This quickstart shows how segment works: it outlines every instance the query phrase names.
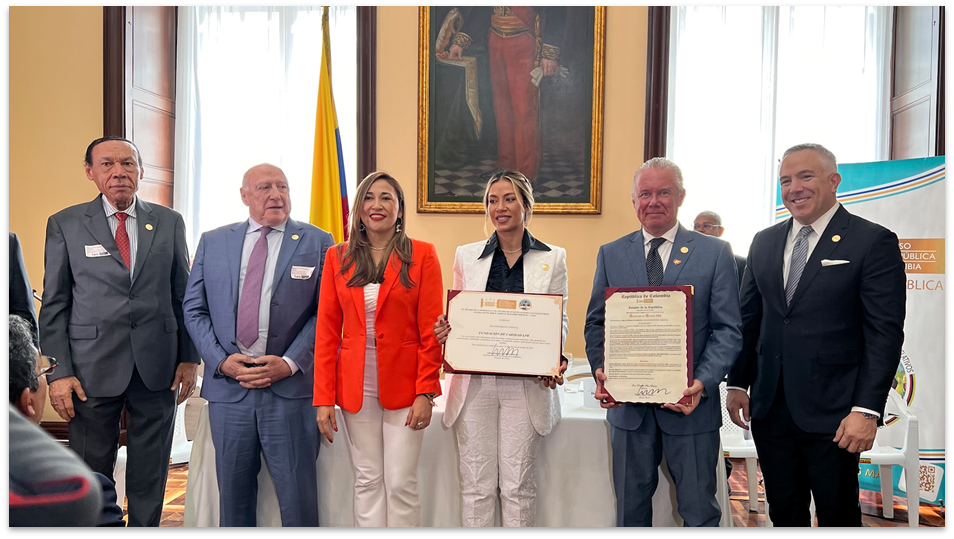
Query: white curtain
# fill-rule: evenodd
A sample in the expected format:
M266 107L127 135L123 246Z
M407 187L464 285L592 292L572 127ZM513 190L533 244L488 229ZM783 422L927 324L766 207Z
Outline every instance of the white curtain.
M680 219L687 227L701 210L714 210L722 216L726 238L737 254L746 254L753 235L774 221L778 166L783 150L801 142L816 142L827 146L842 163L888 160L890 95L891 7L743 6L673 6L671 31L667 155L682 168L687 192Z
M175 206L185 217L190 249L194 252L202 232L247 218L248 213L239 196L242 175L249 167L265 162L281 167L289 179L293 218L307 222L309 216L315 122L321 49L321 8L301 6L182 6L179 10L177 64L177 96ZM332 46L332 80L350 195L354 192L356 164L357 46L356 9L353 5L329 8L329 23Z

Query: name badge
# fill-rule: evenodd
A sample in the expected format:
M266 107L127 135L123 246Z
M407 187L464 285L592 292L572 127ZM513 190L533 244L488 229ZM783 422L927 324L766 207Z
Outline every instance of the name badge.
M85 245L85 251L86 257L101 257L110 256L109 252L101 245Z
M291 271L291 278L298 280L305 280L310 279L316 267L292 266Z

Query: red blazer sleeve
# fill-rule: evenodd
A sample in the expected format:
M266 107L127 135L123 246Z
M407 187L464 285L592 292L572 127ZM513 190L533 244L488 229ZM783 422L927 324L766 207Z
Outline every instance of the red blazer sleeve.
M415 242L414 248L421 251L421 275L417 319L421 341L421 346L418 353L418 374L416 382L416 394L429 393L441 394L439 372L441 364L441 346L437 341L433 328L434 323L443 312L443 293L442 274L435 247L431 243Z
M340 345L342 339L343 313L337 289L337 277L341 266L338 256L337 246L332 246L326 252L321 280L316 330L314 370L314 385L313 406L335 406L336 369Z

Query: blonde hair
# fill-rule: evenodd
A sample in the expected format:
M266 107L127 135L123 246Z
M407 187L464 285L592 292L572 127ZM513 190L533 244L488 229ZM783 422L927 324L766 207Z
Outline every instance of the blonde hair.
M413 243L406 233L406 227L401 216L397 219L396 230L384 251L384 256L380 264L375 264L371 252L371 244L366 232L361 226L360 211L364 198L374 183L379 180L386 180L394 189L398 199L399 212L403 216L405 212L405 203L404 192L397 180L385 172L377 171L368 175L358 184L350 215L349 230L349 238L346 243L339 244L337 248L342 264L340 272L343 275L354 265L354 272L347 284L350 287L359 287L367 284L383 282L385 269L393 250L401 261L400 282L408 289L414 286L409 276L409 268L412 259Z
M532 211L534 203L534 199L531 182L526 176L517 171L507 170L493 174L487 182L483 199L483 203L485 210L484 231L486 235L490 235L487 231L487 224L490 219L489 212L489 192L492 185L502 180L506 180L510 182L514 189L515 195L518 201L524 209L524 227L526 228L532 218Z

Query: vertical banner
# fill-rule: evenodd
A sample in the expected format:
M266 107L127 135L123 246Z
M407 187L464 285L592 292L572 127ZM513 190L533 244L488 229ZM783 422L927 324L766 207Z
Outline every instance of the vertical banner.
M900 466L894 466L892 482L896 496L906 496L907 488L920 488L920 499L928 503L944 505L945 411L945 311L945 274L944 261L945 239L945 157L839 165L842 181L838 190L838 199L850 212L882 225L896 233L906 267L907 293L903 348L892 390L899 394L919 423L920 455L920 472L917 486L904 478ZM885 425L878 435L878 444L901 448L905 433L901 431L896 410L890 402L885 412ZM863 459L858 473L862 489L880 491L880 468ZM776 220L788 218L790 213L783 207L780 192L777 196Z

